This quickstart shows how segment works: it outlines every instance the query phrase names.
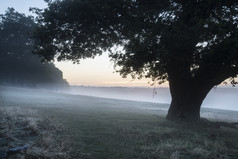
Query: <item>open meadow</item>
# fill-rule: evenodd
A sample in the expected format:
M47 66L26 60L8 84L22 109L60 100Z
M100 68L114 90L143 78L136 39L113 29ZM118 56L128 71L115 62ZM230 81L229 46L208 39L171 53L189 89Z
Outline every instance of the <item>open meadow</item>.
M19 88L0 86L0 116L1 120L0 131L0 152L4 152L10 148L28 145L29 147L26 152L17 153L9 156L9 158L64 158L97 159L180 159L235 159L238 155L238 129L237 124L230 124L238 122L238 112L204 108L201 111L201 117L209 119L199 124L188 124L180 122L169 122L165 118L169 105L163 104L101 98L59 93L51 91L35 89Z

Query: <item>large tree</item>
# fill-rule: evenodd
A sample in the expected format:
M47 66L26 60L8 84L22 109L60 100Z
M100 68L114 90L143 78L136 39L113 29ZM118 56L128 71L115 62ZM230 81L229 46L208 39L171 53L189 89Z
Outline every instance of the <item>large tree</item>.
M38 20L40 26L35 33L36 43L35 51L46 60L53 60L56 56L58 60L71 60L77 62L82 59L101 54L106 50L110 51L110 57L115 63L117 69L123 77L130 75L134 78L146 77L159 82L169 81L172 100L168 113L167 118L173 120L182 119L195 121L200 119L200 108L203 101L206 96L211 89L230 77L232 84L235 84L234 79L238 73L238 32L237 28L238 22L238 0L102 0L55 0L53 1L48 1L48 8L44 10L34 9L38 14Z
M67 82L62 79L62 72L51 63L47 62L43 64L38 56L32 54L34 42L33 38L31 36L34 30L37 25L34 21L34 18L30 16L26 16L23 14L16 12L13 8L9 8L5 13L0 15L0 82L4 83L21 85L34 86L40 85L43 86L49 85L53 86L66 86Z

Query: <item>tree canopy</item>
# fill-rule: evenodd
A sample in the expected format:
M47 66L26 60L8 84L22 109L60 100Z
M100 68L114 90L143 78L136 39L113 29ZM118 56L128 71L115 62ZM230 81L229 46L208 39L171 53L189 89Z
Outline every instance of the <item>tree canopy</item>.
M42 64L39 57L33 54L32 53L33 49L34 41L31 36L34 30L37 25L34 21L33 17L26 16L17 12L12 8L9 8L4 15L0 15L0 82L22 85L36 86L38 84L43 84L62 85L67 85L66 81L62 79L62 72L58 69L51 63L46 63Z
M178 109L189 110L195 110L194 105L201 105L195 109L199 111L203 100L212 87L219 84L225 80L231 77L231 83L236 84L234 79L238 73L238 31L237 27L238 23L238 1L233 0L154 0L62 0L56 0L52 1L48 1L48 8L43 11L35 9L38 14L38 21L40 25L34 35L36 39L35 51L46 60L53 60L56 56L58 60L71 60L77 62L81 59L93 57L106 51L110 51L110 57L115 62L115 66L122 76L132 75L135 78L147 77L159 82L169 81L172 98L171 105L187 105L185 106L178 106ZM179 118L184 117L189 118L193 118L194 114L185 112L178 115L172 115ZM198 104L194 104L192 100L197 101ZM178 112L177 107L175 110L171 112ZM195 100L195 96L200 98ZM189 98L189 102L184 101ZM195 115L197 119L200 115ZM124 49L115 49L118 47ZM184 95L179 97L180 94Z

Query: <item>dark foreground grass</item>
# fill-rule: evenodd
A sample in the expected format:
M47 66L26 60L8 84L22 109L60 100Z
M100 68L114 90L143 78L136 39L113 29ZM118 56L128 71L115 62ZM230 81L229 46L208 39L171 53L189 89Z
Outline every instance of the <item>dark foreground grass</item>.
M71 140L73 150L71 153L71 158L96 159L166 159L192 159L236 159L238 155L238 129L220 126L214 123L207 122L202 124L195 124L177 123L168 121L163 117L141 112L136 112L112 109L100 108L100 109L75 111L54 110L47 111L54 114L63 123L69 128L68 134Z
M0 92L0 101L2 108L9 108L11 109L3 119L1 126L7 123L7 119L14 122L0 132L3 137L3 131L8 132L14 136L19 129L14 129L19 127L22 123L38 135L35 139L28 130L23 134L24 138L16 138L21 139L20 144L31 141L32 143L28 153L28 158L57 158L88 159L237 159L238 153L238 129L230 127L223 123L223 126L208 122L201 124L189 124L172 122L165 120L166 111L164 111L165 106L156 104L97 98L59 94L55 93L37 92L29 90L17 89L8 91ZM155 107L160 109L154 110ZM143 109L147 107L151 109Z

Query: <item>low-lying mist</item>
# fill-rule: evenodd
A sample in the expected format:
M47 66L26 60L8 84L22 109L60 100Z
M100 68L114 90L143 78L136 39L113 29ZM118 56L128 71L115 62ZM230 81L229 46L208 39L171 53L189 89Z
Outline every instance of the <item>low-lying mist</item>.
M34 103L35 98L38 99L38 98L45 99L37 102L44 102L49 101L54 98L55 94L50 92L62 93L72 95L80 95L98 97L106 98L127 100L134 101L148 102L155 103L170 104L171 98L169 88L157 88L147 87L149 88L141 87L101 87L79 86L71 86L63 88L55 88L49 87L48 89L44 88L23 88L10 89L7 87L0 87L0 94L6 94L4 95L14 96L16 99L20 95L19 99L26 98L27 101ZM202 107L205 108L210 108L230 110L234 110L238 111L238 88L228 88L218 87L211 90L203 102ZM71 101L66 96L64 99L60 99L56 102L70 103ZM39 93L31 93L31 89ZM30 92L27 95L22 95L26 92ZM18 89L20 91L13 91ZM21 91L24 89L24 93ZM32 98L34 95L34 100Z
M169 88L153 88L125 87L101 87L79 86L72 86L66 91L62 91L65 93L69 94L82 95L100 97L107 98L120 99L127 100L140 101L158 103L164 103L168 104L171 102L171 98L169 90ZM223 109L230 110L237 110L238 112L238 89L236 88L227 88L219 87L211 90L205 99L203 103L202 107L209 108Z
M156 88L156 94L153 88L117 87L93 87L73 86L63 89L48 89L23 87L3 86L0 85L0 106L8 107L15 106L43 109L49 109L66 111L70 110L79 110L81 111L86 110L94 112L99 112L106 113L103 111L128 112L140 112L159 115L165 117L167 113L171 99L168 88ZM201 117L218 120L233 122L238 120L237 113L238 110L236 105L237 101L238 89L234 88L218 88L212 90L204 101L201 112ZM219 110L219 109L234 110L230 111ZM208 108L217 108L215 109L206 109ZM104 97L102 98L96 98L98 97Z
M141 101L157 103L170 103L171 99L170 95L169 90L168 88L149 88L129 87L99 87L81 86L71 86L68 93L73 94L83 95L99 97L107 98L120 99L126 100Z

